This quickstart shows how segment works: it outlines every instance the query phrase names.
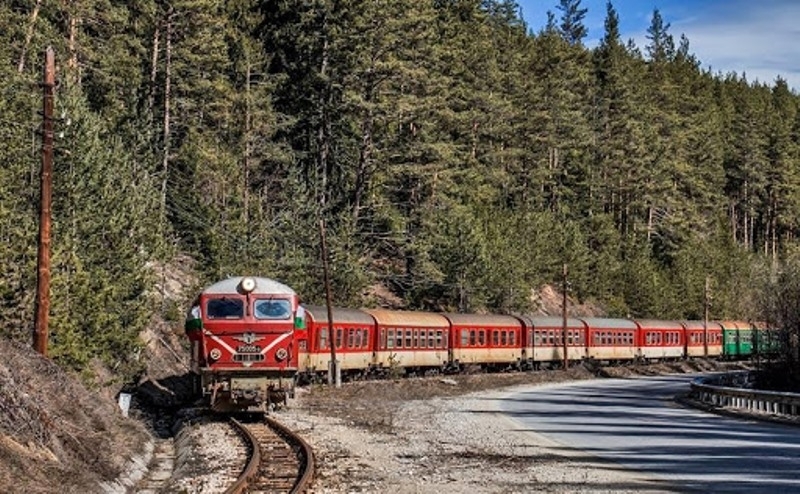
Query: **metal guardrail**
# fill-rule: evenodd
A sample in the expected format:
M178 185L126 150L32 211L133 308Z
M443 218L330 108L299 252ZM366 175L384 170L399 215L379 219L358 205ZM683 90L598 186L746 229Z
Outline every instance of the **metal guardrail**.
M749 371L738 372L698 378L691 383L690 397L694 400L715 408L723 408L730 411L741 411L754 414L764 414L776 417L797 420L800 416L800 394L769 391L754 390L750 388L755 375Z

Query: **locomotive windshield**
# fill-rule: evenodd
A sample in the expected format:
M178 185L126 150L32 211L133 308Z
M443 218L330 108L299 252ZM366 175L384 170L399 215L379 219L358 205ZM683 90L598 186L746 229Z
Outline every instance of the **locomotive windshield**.
M244 315L244 303L242 299L220 298L218 299L212 299L208 300L206 313L209 319L241 319Z
M254 312L256 319L269 319L280 320L289 319L291 315L291 306L289 300L281 299L261 299L255 301L254 308Z

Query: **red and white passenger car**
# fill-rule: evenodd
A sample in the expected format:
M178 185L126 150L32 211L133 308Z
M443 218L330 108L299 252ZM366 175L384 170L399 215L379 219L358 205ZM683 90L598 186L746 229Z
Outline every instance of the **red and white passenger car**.
M682 324L685 329L685 355L688 357L719 357L722 353L722 326L717 322L711 321L705 322L704 321L684 321Z
M522 361L522 333L523 327L521 321L515 317L506 315L463 314L447 313L443 316L449 321L451 345L450 354L450 362L454 370L459 370L467 366L476 366L489 369L494 368L506 369L511 367L519 368Z
M582 320L587 326L587 357L599 361L613 362L618 361L630 361L639 358L639 350L637 338L638 327L634 321L625 319L583 318Z
M676 360L682 358L685 350L684 331L684 327L680 322L674 321L652 320L637 320L634 321L638 328L640 353L640 357L646 360Z
M562 365L564 358L564 321L562 317L548 316L531 316L522 318L526 330L524 354L532 360L529 367L536 368L540 367L543 363L551 365ZM573 318L566 318L566 340L567 356L570 361L580 361L586 357L586 341L587 327L583 320Z
M449 358L448 350L450 343L449 335L450 323L445 317L439 314L428 312L395 311L383 309L366 309L363 311L374 318L377 338L375 344L375 369L382 373L399 371L417 374L436 369L442 369L447 365Z
M334 348L340 371L347 375L367 375L374 367L375 319L364 311L332 307L331 312L332 318L329 319L327 308L323 306L305 306L305 328L296 330L296 337L298 349L298 357L303 380L312 380L315 375L324 372L328 372L331 360L331 339L334 343ZM334 339L329 338L330 326L329 321L332 321Z

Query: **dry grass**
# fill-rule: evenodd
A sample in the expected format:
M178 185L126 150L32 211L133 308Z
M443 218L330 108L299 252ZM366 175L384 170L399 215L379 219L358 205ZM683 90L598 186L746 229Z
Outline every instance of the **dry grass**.
M73 376L67 374L51 361L41 357L30 349L4 340L0 340L0 450L0 485L5 487L4 492L53 493L97 491L99 481L115 479L133 454L139 452L146 436L143 428L135 422L123 418L114 402L97 392L88 390Z

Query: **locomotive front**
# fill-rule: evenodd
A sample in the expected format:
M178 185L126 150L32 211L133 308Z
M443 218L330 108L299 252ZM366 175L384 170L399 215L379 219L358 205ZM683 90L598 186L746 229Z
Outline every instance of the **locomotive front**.
M303 317L296 293L290 288L274 280L258 277L233 277L214 284L202 291L187 315L186 331L191 343L191 357L192 369L199 377L199 387L213 409L219 411L243 411L255 409L263 410L283 402L292 391L297 367L297 356L293 338L296 322L301 327Z

